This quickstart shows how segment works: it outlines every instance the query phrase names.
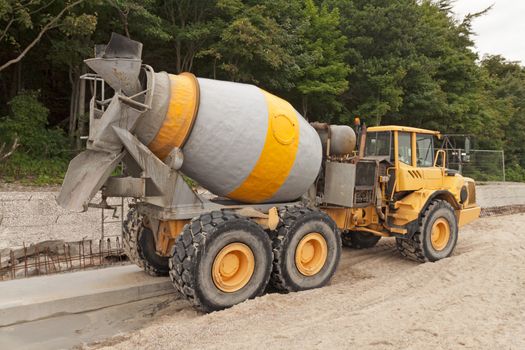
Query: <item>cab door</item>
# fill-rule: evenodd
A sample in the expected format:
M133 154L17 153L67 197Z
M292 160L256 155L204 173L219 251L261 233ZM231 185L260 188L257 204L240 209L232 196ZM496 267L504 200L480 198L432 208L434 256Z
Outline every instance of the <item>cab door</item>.
M434 166L434 154L433 135L413 132L396 131L395 136L396 165L398 178L397 185L397 191L414 191L422 189L439 189L443 183L443 168Z
M442 187L443 183L444 173L443 175L444 168L435 166L434 161L434 135L430 134L417 133L413 133L413 149L416 151L413 153L415 166L417 172L422 175L424 188L429 189L438 189Z

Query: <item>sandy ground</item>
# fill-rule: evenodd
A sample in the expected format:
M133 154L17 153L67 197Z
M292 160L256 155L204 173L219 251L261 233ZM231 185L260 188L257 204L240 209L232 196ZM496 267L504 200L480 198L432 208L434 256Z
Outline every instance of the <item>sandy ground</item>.
M393 239L385 239L372 249L361 251L345 249L339 268L330 286L320 289L286 295L271 294L245 302L230 309L206 315L195 312L188 306L180 309L180 301L173 313L164 312L164 316L157 316L153 324L137 332L123 334L93 346L123 349L137 348L160 349L224 349L305 349L355 348L360 349L419 349L423 348L446 349L525 349L525 214L510 216L484 218L462 229L456 251L452 257L435 263L419 264L405 260L395 253Z

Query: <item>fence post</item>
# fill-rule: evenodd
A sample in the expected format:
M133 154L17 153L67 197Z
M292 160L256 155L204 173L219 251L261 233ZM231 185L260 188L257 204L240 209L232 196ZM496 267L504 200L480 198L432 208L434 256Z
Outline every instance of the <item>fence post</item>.
M502 162L503 178L503 182L506 182L506 176L505 161L504 150L500 151L502 152Z

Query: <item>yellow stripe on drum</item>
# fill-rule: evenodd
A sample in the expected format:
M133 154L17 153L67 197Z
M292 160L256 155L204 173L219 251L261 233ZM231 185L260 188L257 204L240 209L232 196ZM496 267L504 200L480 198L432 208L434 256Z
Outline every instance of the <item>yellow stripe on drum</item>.
M183 73L178 75L169 75L171 93L167 115L159 131L148 147L158 158L163 159L167 157L173 148L177 147L181 148L187 139L193 126L197 114L199 103L199 88L197 79L192 73Z
M252 171L240 186L226 196L247 203L259 203L269 199L276 193L286 180L294 164L299 143L299 124L295 110L288 102L262 90L268 107L268 114L269 122L264 146L259 158Z

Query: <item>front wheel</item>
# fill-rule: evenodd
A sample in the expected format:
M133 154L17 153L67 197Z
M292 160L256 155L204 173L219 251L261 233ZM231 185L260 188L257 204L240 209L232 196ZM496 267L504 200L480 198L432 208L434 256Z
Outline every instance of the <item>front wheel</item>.
M396 245L399 252L404 256L410 259L421 262L436 261L450 256L454 250L458 237L458 225L454 210L448 202L441 200L434 200L425 211L418 230L411 239L396 238Z

